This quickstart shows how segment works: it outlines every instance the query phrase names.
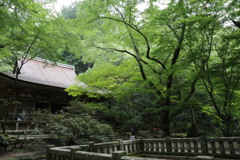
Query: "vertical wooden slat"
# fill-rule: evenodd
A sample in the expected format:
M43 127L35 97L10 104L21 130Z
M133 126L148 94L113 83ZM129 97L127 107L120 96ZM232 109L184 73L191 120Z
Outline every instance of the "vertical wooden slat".
M132 144L128 144L128 152L131 153L132 153Z
M149 151L149 147L150 149L149 144L150 146L149 142L146 142L146 151Z
M113 152L117 151L117 146L115 144L113 147Z
M101 152L100 148L97 148L97 153L101 153Z
M71 148L70 151L70 160L74 160L75 159L75 155L76 149ZM62 158L60 159L62 160Z
M210 140L211 150L212 153L216 153L216 144L214 140Z
M140 142L136 143L136 151L138 152L142 152L140 148L140 143L142 142L138 143Z
M109 146L109 147L108 151L109 149L108 154L112 154L113 150L113 147L111 146Z
M153 152L154 150L154 142L152 140L150 143L150 151Z
M235 155L235 150L233 144L233 142L234 141L230 140L228 142L230 153L231 155Z
M185 148L184 141L180 141L180 150L181 152L185 152Z
M159 148L160 150L159 146L159 142L156 142L156 152L158 152L160 151Z
M174 141L173 144L174 152L178 152L178 145L177 141Z
M220 152L221 154L225 154L225 151L224 142L220 140L219 143L220 148Z
M139 143L139 150L140 152L144 152L145 150L145 144L143 140L141 138L141 141Z
M133 151L134 153L137 152L137 143L134 143L133 146Z
M166 148L167 152L172 152L172 147L170 138L166 138L165 142L166 140Z
M208 147L207 142L205 137L201 137L200 139L201 147L202 154L208 154Z
M128 154L129 153L128 149L128 145L124 145L124 150L125 148L124 152L125 150Z
M110 148L112 148L112 153L115 152L115 145L114 145Z
M164 152L164 142L161 141L160 144L160 151L163 152Z
M103 153L106 153L106 155L108 151L106 147L103 148Z
M194 153L198 153L199 152L198 147L198 142L197 141L193 141L193 147Z
M238 154L240 154L240 140L237 141L237 146Z
M187 152L190 153L191 153L191 142L190 141L186 141L187 147Z

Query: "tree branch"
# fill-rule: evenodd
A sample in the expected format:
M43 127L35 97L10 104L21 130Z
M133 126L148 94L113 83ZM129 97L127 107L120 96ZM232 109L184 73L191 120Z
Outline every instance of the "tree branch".
M191 98L195 91L195 86L197 82L199 79L198 75L197 77L195 77L191 84L191 88L188 95L184 100L184 102L186 102Z
M136 59L138 59L138 57L132 53L126 50L122 50L114 48L105 48L98 46L97 46L93 44L93 46L99 49L103 50L107 52L117 51L118 52L125 53L131 56ZM140 60L140 61L147 65L151 68L154 73L158 73L157 72L154 68L153 69L149 63L141 59Z
M150 60L157 62L162 68L166 69L166 66L160 61L154 58L151 58L150 55L150 45L147 37L134 25L134 26L130 24L123 20L118 19L110 17L100 17L100 18L112 20L116 21L121 22L128 26L134 30L141 35L144 39L147 46L146 57Z
M218 116L223 120L225 120L225 117L221 112L220 108L218 106L213 94L213 90L211 85L210 84L211 87L209 88L206 83L204 79L202 77L202 81L205 88L206 89L209 96L216 111Z
M177 30L173 30L175 29L169 24L167 24L167 25L170 30L172 30L173 33L176 39L179 39L179 37L176 31Z
M135 58L136 60L137 58L137 56L130 52L126 50L122 50L114 48L105 48L98 46L97 47L94 43L93 46L99 49L105 50L105 51L109 52L116 51L120 52L125 53ZM141 60L144 64L148 64L146 61L142 60Z
M175 63L176 64L178 58L181 50L184 37L186 27L186 23L184 23L182 27L181 34L180 38L178 39L178 43L176 48L175 49L171 64L172 67ZM167 102L165 102L168 107L170 105L171 93L172 95L171 91L173 82L173 77L174 73L172 73L168 76L167 81L167 85L166 83L167 87L166 99L165 101Z

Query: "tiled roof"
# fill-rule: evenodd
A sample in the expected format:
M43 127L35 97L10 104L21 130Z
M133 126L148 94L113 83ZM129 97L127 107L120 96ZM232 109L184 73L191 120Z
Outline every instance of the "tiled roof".
M63 88L67 88L71 85L75 83L75 79L76 75L74 68L74 66L62 64L60 63L54 64L53 62L38 58L37 58L30 60L26 63L23 66L20 71L20 73L18 79L24 81L39 84ZM17 75L15 74L8 74L9 76L14 77ZM19 64L21 63L17 63L18 67L20 67Z

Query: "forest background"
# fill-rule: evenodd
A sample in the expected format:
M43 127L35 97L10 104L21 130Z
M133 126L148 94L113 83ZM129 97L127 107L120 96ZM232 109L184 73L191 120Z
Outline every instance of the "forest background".
M219 136L228 136L239 135L240 105L240 53L240 2L236 0L171 0L167 1L157 0L82 0L62 9L60 14L45 7L53 1L41 0L19 0L15 1L3 0L0 3L0 47L1 71L11 71L15 61L20 60L22 65L27 63L26 59L37 57L75 65L78 76L77 80L86 84L88 87L73 85L66 90L70 95L76 97L71 109L71 114L87 113L101 115L103 121L113 126L128 129L133 128L138 129L160 128L163 137L169 136L173 133L188 133L188 136L210 135ZM67 133L66 128L58 124L58 130ZM85 101L79 97L86 97L96 99L93 101ZM138 6L144 3L147 7L142 11ZM79 119L68 119L68 121L79 121ZM165 7L160 7L163 2ZM101 127L95 129L99 131Z

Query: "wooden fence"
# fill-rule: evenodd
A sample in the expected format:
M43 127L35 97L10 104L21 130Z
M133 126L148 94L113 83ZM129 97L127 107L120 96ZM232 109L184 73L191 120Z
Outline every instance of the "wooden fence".
M145 139L130 141L125 141L119 140L114 142L102 143L96 143L98 144L90 143L86 144L88 145L70 146L61 147L47 146L47 160L110 160L126 160L130 158L125 155L138 154L166 155L191 156L204 155L225 158L229 158L240 159L240 137L222 138L202 138L172 138L150 139ZM147 158L137 158L140 159L147 160ZM131 157L132 160L136 158Z

